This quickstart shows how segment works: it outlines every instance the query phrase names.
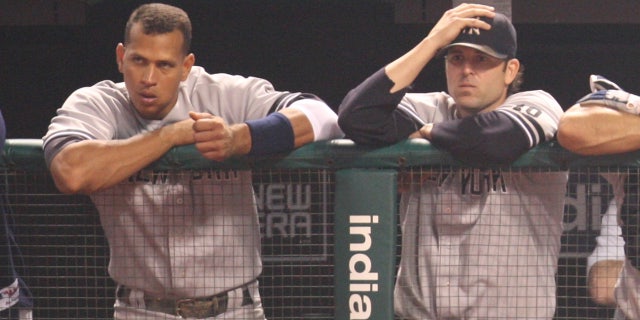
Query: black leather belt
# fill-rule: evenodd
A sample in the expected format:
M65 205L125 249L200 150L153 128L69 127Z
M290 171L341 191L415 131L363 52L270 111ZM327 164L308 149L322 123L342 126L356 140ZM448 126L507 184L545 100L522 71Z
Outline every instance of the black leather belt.
M185 318L192 318L201 319L209 317L214 317L227 311L229 299L229 292L234 290L229 290L222 293L211 296L198 298L186 298L176 299L156 298L144 296L145 310L164 313ZM131 296L132 289L122 285L119 285L116 293L117 299L129 306L128 298ZM235 290L242 290L242 301L241 306L250 305L254 303L251 294L246 286Z

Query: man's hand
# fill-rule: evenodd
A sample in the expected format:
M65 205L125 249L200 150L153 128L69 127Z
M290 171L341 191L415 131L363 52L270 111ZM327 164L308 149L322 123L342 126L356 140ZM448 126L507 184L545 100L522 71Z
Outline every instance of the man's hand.
M410 139L421 138L429 140L431 139L431 131L433 127L433 123L427 123L417 131L411 134L408 138Z
M485 30L490 29L490 25L477 17L487 17L492 18L495 16L494 7L479 4L462 4L445 12L441 18L431 30L427 37L439 44L440 49L451 43L465 28L477 28Z
M484 30L490 29L490 25L477 17L486 17L491 18L495 17L494 7L476 4L462 4L454 8L446 11L429 33L419 44L402 56L388 64L385 68L386 75L393 81L394 85L390 90L391 94L405 88L413 83L420 72L442 49L448 45L466 28L478 28Z
M168 144L167 147L170 148L178 146L186 145L194 143L194 119L186 119L161 128L160 133L162 137L162 141Z
M223 161L234 155L241 154L246 154L248 151L246 138L249 134L247 124L241 124L230 126L221 118L207 113L200 113L190 112L190 118L196 121L193 125L194 136L196 149L207 159L218 161ZM248 141L250 148L250 137Z

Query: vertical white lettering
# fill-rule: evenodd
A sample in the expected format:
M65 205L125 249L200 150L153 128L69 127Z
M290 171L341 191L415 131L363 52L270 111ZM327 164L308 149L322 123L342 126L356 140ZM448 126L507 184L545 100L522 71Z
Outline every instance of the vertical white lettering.
M352 294L349 298L350 319L367 319L370 317L372 309L370 297L366 296L362 296L357 294Z
M352 256L349 262L350 280L361 281L378 281L378 273L374 272L371 272L372 268L371 261L367 255L359 253ZM358 266L363 267L360 272Z
M350 224L349 233L352 239L349 244L350 252L354 253L349 260L349 291L352 293L349 298L349 303L350 319L369 319L371 315L373 307L371 298L367 295L358 294L353 292L378 292L378 286L377 282L379 277L378 273L373 271L372 261L367 251L371 250L373 243L372 230L371 225L379 223L379 215L350 215L349 220Z
M350 235L361 235L364 240L360 243L356 243L350 242L350 251L356 251L360 252L369 250L372 242L371 237L371 227L350 227Z

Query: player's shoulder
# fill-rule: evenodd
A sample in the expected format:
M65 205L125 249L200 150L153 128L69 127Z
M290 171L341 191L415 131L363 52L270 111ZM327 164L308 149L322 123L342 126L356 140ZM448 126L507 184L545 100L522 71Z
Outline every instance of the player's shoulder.
M552 98L553 100L553 96L548 92L544 90L540 89L535 89L537 90L532 90L522 91L515 93L511 96L530 96L539 97Z
M201 66L193 66L188 77L182 84L193 89L202 87L225 88L231 88L238 87L242 88L257 85L266 85L271 86L270 82L264 79L258 77L233 74L222 72L214 73L210 73Z
M106 110L116 108L116 109L129 104L128 94L125 86L123 82L118 83L108 80L103 80L91 86L82 87L75 90L67 99L63 105L63 108L67 109L88 110L95 110L102 109Z
M103 80L91 85L77 88L72 94L96 94L115 95L122 92L126 90L125 86L123 82L117 83L111 80Z
M252 81L250 80L267 81L258 77L250 76L246 76L237 74L233 74L222 72L214 73L210 73L202 67L198 66L193 66L186 81L205 82L230 83Z
M505 104L510 105L527 105L534 106L551 111L558 112L562 112L562 108L555 98L549 93L543 90L529 90L515 93L507 97Z
M399 105L410 108L412 108L420 117L420 118L427 122L431 122L449 119L452 119L453 112L453 108L455 108L455 101L447 92L427 92L425 93L406 93Z
M547 91L541 90L529 90L527 91L523 91L515 93L506 98L508 99L506 100L515 99L530 99L545 100L549 100L554 102L557 103L556 99L549 93Z
M428 107L433 107L435 108L444 106L447 107L454 105L454 100L448 93L444 92L428 92L424 93L409 93L405 94L403 100L410 103L414 105L418 105Z

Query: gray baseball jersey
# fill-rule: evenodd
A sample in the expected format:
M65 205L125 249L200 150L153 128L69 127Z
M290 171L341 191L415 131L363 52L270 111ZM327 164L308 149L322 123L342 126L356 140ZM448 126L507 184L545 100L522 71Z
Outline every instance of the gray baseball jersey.
M617 306L615 315L615 319L619 320L628 319L640 319L640 271L633 266L629 261L625 261L625 262L619 276L614 292L615 299Z
M551 319L555 310L555 276L560 246L564 200L568 176L566 172L543 172L462 169L448 172L438 172L403 195L400 209L402 225L402 256L396 288L395 305L400 316L413 319L473 318L538 318ZM536 118L547 139L553 137L562 110L551 96L541 90L513 94L498 110L518 119L523 127L533 125L520 116L521 110L513 110L524 104L540 113ZM455 106L451 97L444 93L407 94L400 105L412 112L428 124L455 119ZM532 146L541 138L531 136Z
M101 222L110 246L109 274L118 283L144 291L155 296L184 297L207 296L245 284L255 279L261 273L260 246L260 234L250 171L194 171L163 172L144 170L115 186L90 196L100 213ZM270 83L263 79L222 74L209 74L201 67L193 67L188 79L180 84L177 104L163 120L147 120L139 117L129 100L125 84L106 81L75 91L57 112L44 139L45 154L48 163L69 140L101 139L106 140L124 139L188 118L188 111L205 112L220 116L228 123L239 123L247 120L260 118L306 96L302 94L276 91Z

